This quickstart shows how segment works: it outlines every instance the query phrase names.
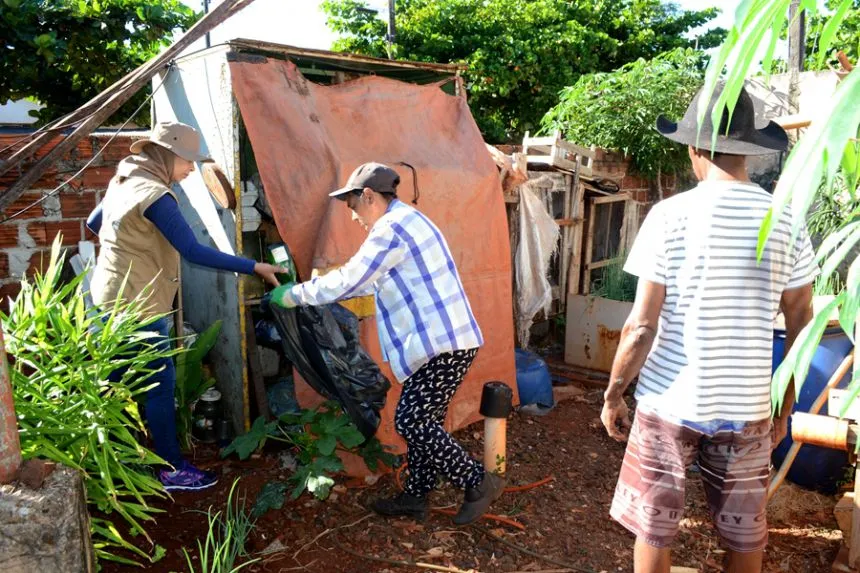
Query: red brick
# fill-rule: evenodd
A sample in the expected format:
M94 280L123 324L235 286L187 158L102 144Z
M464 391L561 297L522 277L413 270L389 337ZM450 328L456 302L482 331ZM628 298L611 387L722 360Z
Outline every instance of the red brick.
M96 206L96 194L93 192L84 192L76 193L70 192L60 194L61 212L63 218L86 218Z
M29 187L32 189L52 189L56 186L58 177L56 168L50 168L34 183ZM24 164L21 169L11 169L0 177L0 190L5 190L12 186L29 168L31 164Z
M89 228L84 225L84 240L94 242L95 244L99 244L98 236L92 232Z
M640 177L633 175L627 174L623 179L621 183L621 189L624 190L642 189L647 187L647 182Z
M49 250L41 250L33 253L29 259L28 268L26 272L26 277L32 277L37 273L44 274L48 267L50 261L51 251Z
M76 149L74 153L76 159L88 159L92 158L95 146L95 142L93 137L88 137L83 139L77 144Z
M9 269L8 254L4 252L0 252L0 278L8 278L9 274Z
M17 213L23 209L31 206L43 196L38 192L26 192L13 202L4 212L4 217L9 217ZM16 217L19 219L30 219L44 216L44 212L41 203L29 209Z
M10 298L14 299L21 290L21 286L19 282L12 282L7 284L0 286L0 308L4 312L8 313L9 309L9 304L8 299Z
M47 143L43 143L39 149L35 151L34 156L35 159L40 159L46 155L54 149L64 138L64 136L58 135L47 141Z
M130 155L129 147L135 141L141 139L146 139L145 135L138 136L120 136L105 146L105 139L93 138L93 142L94 150L101 150L101 158L107 162L117 162Z
M0 248L17 247L18 245L19 229L17 224L13 223L8 223L0 225Z
M99 167L91 167L85 170L82 176L83 187L89 189L96 189L103 190L107 188L110 181L114 175L116 170L115 166L101 166Z
M63 246L76 245L81 239L81 226L82 222L79 220L65 220L40 223L32 223L28 225L28 232L37 246L50 246L58 233L62 233L63 237L62 242Z

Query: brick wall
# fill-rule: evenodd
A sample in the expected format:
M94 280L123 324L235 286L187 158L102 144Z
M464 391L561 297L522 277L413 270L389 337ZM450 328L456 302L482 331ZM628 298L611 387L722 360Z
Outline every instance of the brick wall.
M599 177L609 179L618 185L621 191L629 192L634 200L643 204L650 204L658 200L660 191L656 179L649 179L639 175L630 168L630 159L614 152L598 149L593 164L593 169ZM673 175L663 175L661 180L662 186L662 194L664 199L674 195L677 191L677 177Z
M0 219L11 217L46 196L58 185L76 173L100 150L100 155L86 170L58 193L13 218L0 223L0 296L3 308L7 308L7 297L14 297L20 290L21 276L32 276L36 270L42 270L49 260L50 247L58 233L62 233L64 246L68 247L69 257L76 252L78 242L82 240L97 242L97 238L84 226L85 219L101 199L119 161L129 154L128 149L131 142L145 136L141 131L133 134L121 134L108 143L111 134L95 135L86 138L47 171L38 182L5 210ZM20 169L13 169L0 177L0 193L5 192L31 163L41 157L58 142L59 138L30 158ZM18 141L27 134L0 134L0 150Z

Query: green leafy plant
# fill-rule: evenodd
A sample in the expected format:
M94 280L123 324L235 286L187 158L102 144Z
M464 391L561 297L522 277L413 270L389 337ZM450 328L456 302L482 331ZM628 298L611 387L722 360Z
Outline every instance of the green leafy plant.
M278 481L266 482L262 488L256 499L251 511L252 518L259 518L270 510L278 510L282 508L285 501L285 495L288 488L288 484Z
M690 49L678 48L649 60L639 59L611 72L582 75L575 84L562 90L559 103L547 112L541 123L543 132L562 131L567 139L579 144L617 150L629 156L636 171L648 177L654 177L661 173L671 173L690 170L686 147L666 139L653 128L659 113L676 120L683 115L690 100L701 86L704 74L705 58L704 53Z
M774 193L774 206L762 224L758 247L760 256L776 222L790 203L794 223L793 233L797 234L810 208L822 194L822 189L832 189L833 181L841 170L845 178L851 216L822 242L817 252L817 260L823 263L822 274L829 277L843 261L851 260L845 286L799 335L783 363L775 372L772 385L772 405L777 410L781 407L784 394L792 378L798 393L806 378L812 358L823 334L830 314L838 309L840 325L853 341L860 306L860 264L856 256L848 260L860 238L860 221L856 220L858 209L858 155L858 132L860 125L860 66L844 77L829 102L825 113L811 125L791 151ZM714 97L714 88L721 78L727 86L716 99L712 118L718 119L725 109L732 110L745 78L758 63L755 57L761 44L766 47L762 68L769 69L779 36L786 23L791 0L742 0L735 13L735 22L724 44L710 62L707 70L702 104ZM819 59L824 60L854 1L843 0L830 6L836 8L826 19L818 39ZM813 0L801 0L799 8L812 15L818 13L819 4ZM860 391L860 380L855 376L849 386L852 395L845 403L846 409ZM700 105L700 123L708 106Z
M190 448L192 424L192 406L207 390L215 385L214 378L204 376L203 365L203 360L216 343L223 323L219 320L213 324L197 337L195 341L175 357L176 379L175 395L177 404L176 415L177 432L180 445L184 448Z
M31 280L23 279L21 291L12 303L8 315L0 313L8 352L11 359L10 374L17 413L22 452L25 458L43 457L81 471L85 479L88 502L106 514L118 513L135 533L140 533L151 543L143 525L159 511L150 505L148 499L165 496L162 486L147 466L165 463L162 459L139 443L138 436L146 431L136 403L149 388L146 381L152 373L146 365L157 358L170 354L149 343L153 334L142 331L160 317L145 317L142 311L143 302L117 303L104 310L86 309L82 289L83 274L62 285L60 278L64 260L59 235L53 244L48 269ZM122 547L141 557L154 561L164 553L157 547L152 555L128 543L109 519L93 519L91 525L97 557L133 563L110 552L113 547ZM121 367L127 369L118 381L110 381L108 376Z
M279 419L267 422L261 417L256 419L249 432L237 437L222 453L223 458L235 452L243 460L262 447L269 440L276 440L290 445L297 451L298 470L288 479L294 486L291 496L295 500L306 490L320 500L327 499L334 482L330 475L343 470L343 464L335 453L338 448L360 455L371 470L375 471L380 463L393 467L397 458L387 452L375 437L367 441L350 420L342 413L339 406L333 402L326 402L315 410L304 410L300 413L282 415ZM267 500L260 504L278 506L278 498L285 493L273 485L272 490L267 492Z
M615 261L603 268L602 276L593 282L591 293L594 296L625 302L633 302L635 299L636 290L638 282L637 277L629 274L623 270L624 262L627 255L621 255Z
M836 56L838 51L843 51L850 62L857 62L860 55L860 0L854 0L848 3L841 0L825 0L824 5L825 10L815 12L808 14L806 25L806 55L804 65L804 70L813 70L840 69L841 65ZM830 50L819 50L820 40L825 31L830 18L836 11L844 11L844 17L840 15L840 24L831 33ZM788 69L787 61L783 59L775 59L769 71L773 73L786 73ZM789 27L787 20L782 27L780 38L784 40L788 38Z
M685 11L676 4L657 0L616 0L612 2L583 0L397 0L396 37L391 51L393 58L446 63L464 63L468 68L462 73L469 96L469 107L486 141L495 143L519 140L525 131L536 130L544 113L558 102L558 93L563 87L573 85L582 74L609 71L640 58L649 58L678 47L697 47L704 49L718 45L725 30L714 29L691 38L688 32L711 21L720 10ZM321 5L328 16L328 24L339 36L332 49L388 58L386 22L367 8L367 2L352 0L328 0Z
M204 541L197 540L198 559L199 563L195 565L189 552L183 548L189 573L235 573L256 562L259 558L250 559L241 564L237 563L240 557L247 557L245 546L249 535L254 527L254 518L245 511L245 498L239 499L237 491L238 479L233 482L227 499L224 511L213 512L211 505L207 512L208 530Z

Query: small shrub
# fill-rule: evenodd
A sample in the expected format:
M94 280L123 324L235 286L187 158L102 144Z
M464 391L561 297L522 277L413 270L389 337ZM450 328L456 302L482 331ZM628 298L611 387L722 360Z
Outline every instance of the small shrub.
M25 280L7 315L0 313L10 362L10 374L23 456L27 458L46 458L81 471L85 479L88 502L106 514L118 513L134 533L141 533L151 542L142 525L160 511L149 505L148 498L165 496L162 486L147 466L164 463L162 459L139 443L138 436L146 432L136 402L147 392L148 363L164 354L147 341L152 334L140 331L159 317L144 318L141 312L142 302L118 303L106 310L86 309L82 289L82 275L62 285L59 275L64 262L58 237L53 246L47 270L30 281ZM122 533L108 519L92 519L92 530L97 557L131 562L110 553L110 548L120 546L152 561L164 554L160 547L150 555L126 542ZM119 381L109 382L109 376L115 369L128 368Z
M333 402L326 402L316 410L305 410L297 414L284 414L278 419L267 423L263 417L256 419L249 432L236 438L222 453L223 458L235 452L243 460L262 447L269 439L289 444L297 450L298 470L288 479L294 486L291 496L295 500L306 490L320 500L327 498L334 483L331 475L343 470L343 464L335 453L338 448L358 454L363 458L369 469L375 472L380 462L392 468L396 461L396 456L388 453L376 438L366 440L353 423L341 411L339 405ZM281 508L286 487L273 483L258 500L255 511L261 515L270 508Z

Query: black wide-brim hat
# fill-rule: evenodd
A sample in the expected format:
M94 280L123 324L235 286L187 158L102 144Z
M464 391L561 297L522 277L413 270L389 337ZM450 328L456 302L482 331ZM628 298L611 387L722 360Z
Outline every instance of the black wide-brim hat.
M728 109L724 110L715 146L713 142L713 125L711 117L713 108L725 85L721 82L716 87L712 96L700 132L697 123L699 102L702 89L693 98L682 120L676 124L661 114L657 119L656 128L659 133L671 140L700 149L732 155L763 155L784 151L788 144L787 134L782 127L772 121L768 121L761 127L757 127L754 104L746 90L742 88L728 126Z

